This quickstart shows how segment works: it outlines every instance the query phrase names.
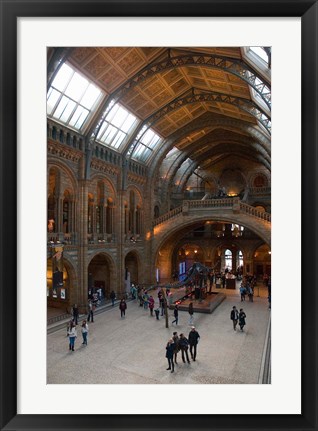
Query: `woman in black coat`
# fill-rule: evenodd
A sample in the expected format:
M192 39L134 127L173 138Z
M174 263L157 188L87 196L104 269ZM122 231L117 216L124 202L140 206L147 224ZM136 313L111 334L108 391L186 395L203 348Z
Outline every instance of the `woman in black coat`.
M239 316L239 325L242 332L243 330L243 329L246 323L245 319L246 317L246 315L243 309L240 309Z

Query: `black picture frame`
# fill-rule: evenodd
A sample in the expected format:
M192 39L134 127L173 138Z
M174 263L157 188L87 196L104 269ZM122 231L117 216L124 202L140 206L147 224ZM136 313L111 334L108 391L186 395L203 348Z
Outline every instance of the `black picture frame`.
M1 430L60 430L113 430L166 430L173 429L194 430L198 429L227 430L279 430L318 430L317 393L318 360L317 355L317 203L317 59L318 55L317 32L318 1L307 0L206 0L191 1L179 0L140 1L136 0L65 1L45 0L41 2L0 0L1 25L1 102L0 191L0 252L1 276L0 280L1 328L0 412ZM16 342L17 326L17 205L16 197L17 181L17 23L18 17L93 17L98 16L114 16L145 17L149 16L228 17L301 17L301 48L302 52L301 79L302 102L301 163L302 176L301 201L297 195L291 205L301 205L301 239L302 257L301 262L302 284L299 288L302 316L302 413L293 415L254 415L252 407L250 415L74 415L25 415L17 414L17 346ZM292 310L288 310L288 295L286 295L286 309L281 311L297 324L298 317L293 317ZM239 389L235 388L233 401L237 402ZM168 399L160 402L174 402L171 391ZM285 147L288 155L288 143L282 143ZM292 373L289 384L293 384ZM286 270L294 271L292 266Z

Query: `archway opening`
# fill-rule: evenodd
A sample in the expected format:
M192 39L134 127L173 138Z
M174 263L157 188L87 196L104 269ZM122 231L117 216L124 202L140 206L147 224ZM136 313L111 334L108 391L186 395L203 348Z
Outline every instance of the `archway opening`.
M110 292L112 288L110 280L111 280L111 269L110 264L106 256L102 253L95 255L89 264L88 269L88 290L87 294L88 298L100 301L102 301L109 298Z

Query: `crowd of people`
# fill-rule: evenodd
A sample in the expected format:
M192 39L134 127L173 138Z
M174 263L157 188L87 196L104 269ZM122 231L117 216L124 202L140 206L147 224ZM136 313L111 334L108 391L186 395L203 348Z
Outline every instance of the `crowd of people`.
M168 341L166 345L165 354L168 361L168 369L173 373L175 370L175 364L178 364L178 355L181 351L182 362L190 364L190 357L195 362L197 355L197 346L200 339L200 335L193 324L194 320L194 312L193 303L190 296L190 302L188 306L189 324L191 328L187 338L182 332L178 335L177 331L173 332L172 336ZM152 293L137 285L132 284L131 292L131 299L144 310L149 310L149 316L160 320L160 317L164 317L169 307L173 302L173 296L169 288L157 288L157 299L155 299ZM97 305L96 298L90 297L88 301L88 310L87 317L81 322L82 345L87 347L89 329L88 322L94 322L94 312ZM72 353L75 349L75 342L77 338L77 326L79 323L79 310L77 304L74 304L72 308L72 318L68 325L67 334L69 341L69 349ZM247 295L249 299L249 302L253 302L254 290L256 282L256 276L246 275L241 277L242 279L239 290L241 302L245 301ZM238 324L242 333L246 324L246 314L242 307L238 310L234 305L229 315L233 325L233 330L236 331ZM125 318L127 307L126 297L122 297L118 303L121 318ZM170 324L178 326L179 320L179 304L175 303L173 310L173 319ZM271 297L271 276L264 278L263 282L268 290L268 300L270 309ZM217 274L213 272L209 274L209 283L213 284L216 280ZM115 306L116 294L112 290L110 297L112 306Z

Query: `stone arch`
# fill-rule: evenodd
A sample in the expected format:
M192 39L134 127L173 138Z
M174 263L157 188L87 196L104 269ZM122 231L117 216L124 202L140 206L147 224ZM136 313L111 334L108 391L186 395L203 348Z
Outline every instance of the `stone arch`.
M267 175L263 172L259 172L255 173L250 177L249 182L250 187L268 187L270 184L270 180Z
M265 157L270 159L270 141L264 134L259 131L251 124L245 124L233 119L219 118L204 115L202 118L190 123L167 138L162 144L158 150L153 160L153 163L149 173L153 178L153 176L160 165L167 152L171 149L176 141L185 138L190 133L195 130L208 128L211 129L214 127L220 127L235 131L241 131L245 134L247 133L259 146L259 150Z
M130 283L132 283L136 284L140 283L141 265L141 259L139 253L136 249L132 249L126 253L124 260L125 272L125 277L126 275L126 271L128 271L130 275Z
M157 260L158 252L171 235L176 234L180 230L192 225L194 222L221 221L228 223L238 224L249 229L259 236L270 247L270 223L267 223L267 227L266 230L262 230L258 225L259 221L253 217L245 214L236 214L230 213L225 215L223 210L218 213L210 214L207 216L202 216L200 215L188 217L183 217L183 221L178 220L178 222L175 221L166 226L165 229L159 229L157 236L154 230L153 246L154 254Z
M80 306L80 297L78 289L78 281L77 272L75 268L76 264L74 262L72 258L67 252L63 252L63 285L60 289L56 289L56 293L53 292L53 286L50 281L53 279L52 274L52 258L50 254L47 257L47 285L48 291L47 300L47 304L49 307L58 308L66 312L70 312L73 304L76 303Z
M103 251L102 252L97 250L89 256L87 267L88 277L88 289L91 290L91 294L95 290L102 289L103 295L108 299L111 290L116 290L116 286L112 285L112 281L116 279L116 266L112 256L109 254ZM105 272L105 268L103 268L103 262L105 262L107 266Z
M74 194L77 189L77 180L74 171L62 160L57 160L59 161L49 159L48 162L47 172L49 172L51 168L56 168L59 172L62 171L69 178L71 182L71 186L74 192Z

